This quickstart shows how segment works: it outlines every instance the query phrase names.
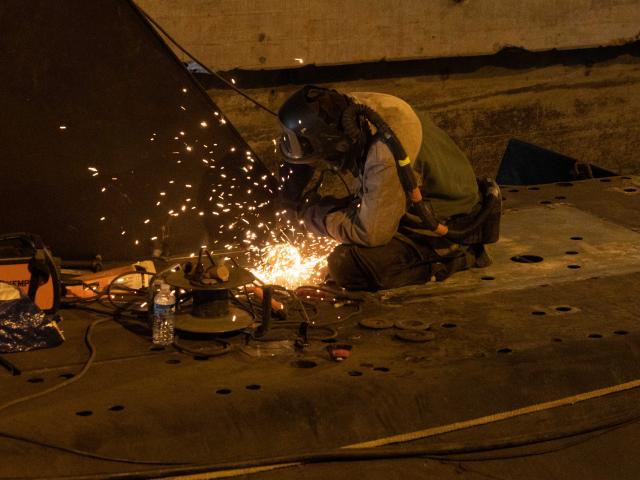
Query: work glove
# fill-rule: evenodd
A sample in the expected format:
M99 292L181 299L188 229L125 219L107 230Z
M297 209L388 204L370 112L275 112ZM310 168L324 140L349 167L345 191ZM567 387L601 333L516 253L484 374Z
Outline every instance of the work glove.
M351 197L337 198L332 196L320 197L315 191L311 198L307 197L300 215L304 222L304 224L308 231L317 235L324 236L328 235L327 229L325 223L325 219L327 215L333 212L346 209L352 202L353 198Z
M312 165L301 165L284 163L279 170L279 193L276 202L276 209L281 210L285 209L295 212L299 210L302 205L303 199L303 193L309 182L312 179L315 169Z

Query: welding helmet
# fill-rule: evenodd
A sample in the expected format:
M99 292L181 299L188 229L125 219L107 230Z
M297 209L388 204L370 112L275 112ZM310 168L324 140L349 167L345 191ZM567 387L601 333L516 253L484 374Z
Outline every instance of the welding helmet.
M348 97L336 91L311 85L307 85L287 99L280 109L278 113L282 133L279 143L279 148L286 162L296 164L310 164L323 160L333 166L340 168L344 166L345 161L353 147L353 143L349 136L345 134L341 124L342 114L353 101Z

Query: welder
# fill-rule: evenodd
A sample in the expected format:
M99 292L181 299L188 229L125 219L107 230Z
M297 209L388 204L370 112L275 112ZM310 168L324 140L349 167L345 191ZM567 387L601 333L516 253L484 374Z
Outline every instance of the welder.
M283 104L278 113L282 135L278 144L285 162L281 167L280 205L295 211L308 230L318 235L331 237L340 243L328 257L329 278L339 286L354 290L378 290L445 279L455 272L473 267L483 267L492 263L483 245L497 241L500 215L500 196L498 187L489 179L477 179L468 159L447 134L425 114L418 115L405 101L392 95L368 92L343 94L335 90L309 85L295 93ZM343 174L349 171L356 180L354 193L345 196L319 195L318 188L324 175L318 179L318 170Z

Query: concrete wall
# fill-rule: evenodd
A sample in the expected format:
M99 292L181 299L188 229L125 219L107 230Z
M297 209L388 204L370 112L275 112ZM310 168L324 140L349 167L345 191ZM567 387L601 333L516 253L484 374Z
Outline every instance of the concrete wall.
M637 149L640 126L640 58L629 54L595 64L559 65L518 70L487 66L471 73L444 75L428 75L412 77L335 83L330 85L343 91L379 91L403 97L418 110L429 113L436 122L452 136L470 158L478 174L495 176L508 140L514 137L537 144L587 162L593 163L623 174L640 173L640 160ZM210 94L259 155L272 166L277 160L272 141L278 135L277 120L228 90L209 90ZM287 86L271 89L252 89L247 92L275 110L298 87Z
M240 69L286 68L309 64L326 65L374 61L492 54L507 46L516 46L531 50L566 49L618 44L637 39L640 33L640 2L635 0L204 0L135 0L184 46L210 67L221 70Z

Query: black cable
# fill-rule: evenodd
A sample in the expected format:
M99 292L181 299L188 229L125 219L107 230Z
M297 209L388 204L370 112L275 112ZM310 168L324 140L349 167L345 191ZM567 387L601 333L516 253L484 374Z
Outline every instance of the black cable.
M238 88L221 75L208 67L187 50L180 44L160 25L138 5L132 2L144 17L182 52L209 73L217 78L230 88L243 97L270 114L277 117L277 113L276 113L267 107L251 97Z
M382 447L362 449L335 449L317 453L297 454L210 465L196 465L167 469L151 470L112 474L54 477L48 480L91 480L99 478L106 480L148 478L154 476L185 475L272 466L287 464L307 464L348 461L412 458L416 457L433 459L441 461L465 461L464 457L459 457L454 460L451 459L453 455L512 449L557 440L573 439L587 434L601 431L605 433L640 420L638 413L623 417L615 417L602 424L571 428L564 431L546 432L536 435L523 435L496 441L483 441L472 444L466 443L443 443L435 445L415 448L391 447ZM515 458L547 453L548 452L524 452L504 458ZM556 451L572 447L576 442L559 447L553 447L550 451ZM482 461L482 459L471 459L468 461ZM487 458L483 460L491 461L495 458Z

